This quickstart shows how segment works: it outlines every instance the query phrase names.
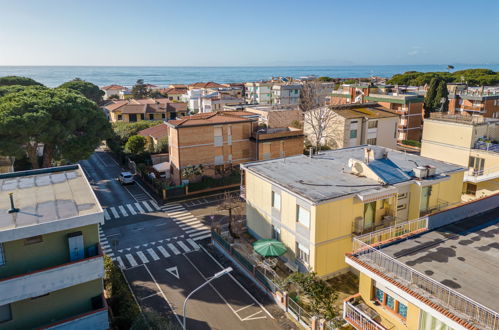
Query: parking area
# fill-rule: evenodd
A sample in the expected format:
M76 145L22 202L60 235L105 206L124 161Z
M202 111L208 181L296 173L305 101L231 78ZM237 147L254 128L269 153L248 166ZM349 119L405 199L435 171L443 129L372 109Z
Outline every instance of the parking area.
M151 308L161 315L182 321L182 307L185 297L193 290L223 268L202 246L200 249L190 252L128 268L123 270L137 299L143 308ZM280 329L278 324L264 306L256 299L234 278L230 275L225 275L217 279L194 295L188 302L187 319L188 329Z

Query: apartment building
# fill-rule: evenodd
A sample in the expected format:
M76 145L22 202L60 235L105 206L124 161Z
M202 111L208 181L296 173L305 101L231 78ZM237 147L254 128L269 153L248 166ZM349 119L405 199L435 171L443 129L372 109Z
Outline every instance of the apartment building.
M271 104L276 105L298 105L300 102L300 91L302 86L299 84L273 84L271 91Z
M170 120L187 115L187 104L182 102L173 102L166 98L161 98L155 99L149 98L147 99L136 99L112 101L112 103L105 105L103 108L111 122L136 122L142 120Z
M246 200L246 215L249 232L256 238L274 238L280 240L288 247L288 252L281 258L291 270L313 271L322 277L330 277L349 270L349 266L345 262L344 254L352 250L352 236L372 231L429 214L460 202L462 181L466 169L460 166L376 146L360 146L324 152L311 157L303 155L242 164L242 195Z
M208 94L214 93L219 89L227 88L227 86L213 82L199 82L189 85L188 84L188 88L187 92L183 95L182 100L188 103L188 109L193 112L196 113L201 111L202 103L202 97Z
M499 329L499 304L496 274L499 272L499 255L488 248L495 245L499 239L497 221L499 214L499 207L489 212L466 218L432 230L424 229L414 230L416 223L409 224L381 232L376 236L362 236L355 238L353 251L346 255L346 263L359 272L359 293L346 299L344 303L343 318L356 329ZM455 217L455 209L448 217Z
M435 113L429 118L425 119L425 123L422 142L421 155L469 168L464 176L463 199L468 200L486 196L499 192L499 119L485 118L481 116L453 115Z
M251 104L258 104L267 105L272 104L272 90L273 82L249 82L245 84L245 89L246 93L245 97L246 103Z
M183 95L187 93L187 87L183 88L179 87L168 87L170 88L165 88L159 91L166 96L165 97L169 99L170 101L181 102L182 100Z
M484 87L478 88L466 87L465 89L455 88L450 88L448 110L449 114L474 115L481 115L490 118L499 118L499 88L495 87Z
M356 104L328 106L305 113L304 128L305 134L309 142L315 145L317 137L315 133L317 128L322 124L324 128L321 144L336 149L357 146L365 144L381 146L391 148L396 148L397 144L397 134L399 115L392 111L382 107L375 103Z
M200 97L200 101L199 112L202 113L221 111L227 106L234 106L244 104L244 99L228 95L218 92L214 92Z
M11 329L56 328L61 329L108 329L108 311L103 295L103 280L104 272L103 257L99 244L98 224L104 222L103 211L79 164L60 167L0 174L0 275L0 329Z
M369 103L376 102L381 106L396 112L400 116L397 131L397 141L410 140L420 141L422 133L422 126L424 114L424 96L412 91L405 89L396 88L391 85L383 85L377 86L370 84L354 84L352 85L343 85L336 91L332 93L328 103L332 105L338 105L356 103Z
M182 183L182 170L187 167L203 165L203 175L215 177L220 170L237 165L241 163L258 159L267 159L273 157L282 157L286 155L295 155L303 152L303 131L285 128L278 130L258 130L257 120L252 113L240 111L224 111L188 116L181 119L167 122L169 137L170 171L172 180L177 184Z

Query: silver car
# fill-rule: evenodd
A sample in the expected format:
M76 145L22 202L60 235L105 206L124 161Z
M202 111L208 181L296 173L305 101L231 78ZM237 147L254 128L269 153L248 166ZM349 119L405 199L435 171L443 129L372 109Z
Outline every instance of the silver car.
M129 184L133 184L134 182L134 178L132 174L133 173L127 172L121 172L119 177L118 179L122 185Z

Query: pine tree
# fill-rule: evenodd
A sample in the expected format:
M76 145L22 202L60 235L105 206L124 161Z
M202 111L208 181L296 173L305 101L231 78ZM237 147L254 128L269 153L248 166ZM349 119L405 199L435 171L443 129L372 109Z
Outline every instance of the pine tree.
M439 83L439 79L437 78L433 78L430 82L430 84L426 93L424 101L424 108L425 114L424 112L424 117L427 118L430 116L430 112L434 112L434 108L433 107L436 94Z
M433 111L431 112L447 112L448 110L448 91L446 82L442 80L441 79L438 85L433 103ZM445 100L442 107L442 99L444 99Z

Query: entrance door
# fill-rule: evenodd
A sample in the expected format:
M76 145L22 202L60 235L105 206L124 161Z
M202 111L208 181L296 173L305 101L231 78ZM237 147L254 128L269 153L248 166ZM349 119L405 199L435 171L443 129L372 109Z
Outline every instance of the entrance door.
M375 218L376 202L374 202L376 201L365 204L364 205L364 229L372 229L374 225Z
M74 261L83 259L84 257L84 245L83 236L81 232L76 232L68 234L68 245L69 249L70 261Z
M137 115L135 114L129 114L129 122L136 122L137 120Z

